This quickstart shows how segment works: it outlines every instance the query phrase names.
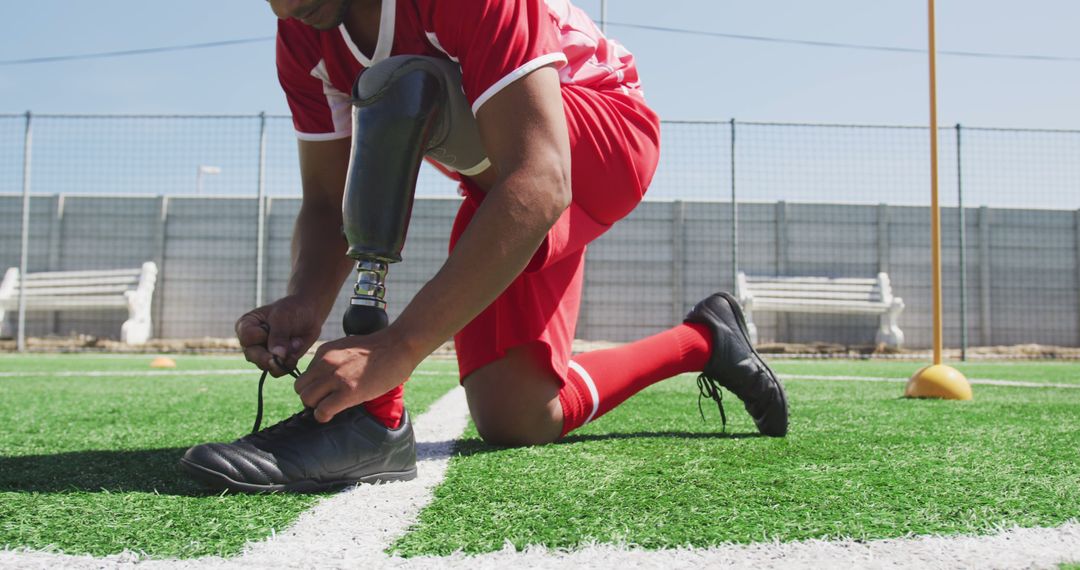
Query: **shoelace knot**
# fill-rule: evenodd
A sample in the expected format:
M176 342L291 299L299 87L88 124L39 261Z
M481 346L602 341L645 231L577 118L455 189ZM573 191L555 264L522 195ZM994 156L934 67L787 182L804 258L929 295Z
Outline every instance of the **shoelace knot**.
M263 394L263 390L268 371L264 370L261 375L258 386L257 407L257 412L253 428L251 433L254 434L260 431L263 415L264 403ZM272 358L275 364L280 368L286 370L288 374L294 378L299 378L300 372L298 368L287 369L277 356L273 354ZM275 425L281 425L280 423Z
M703 373L697 377L697 385L699 389L698 406L703 422L705 419L701 402L703 397L709 397L717 403L722 422L722 430L726 433L726 414L722 403L723 397L723 388L717 380Z

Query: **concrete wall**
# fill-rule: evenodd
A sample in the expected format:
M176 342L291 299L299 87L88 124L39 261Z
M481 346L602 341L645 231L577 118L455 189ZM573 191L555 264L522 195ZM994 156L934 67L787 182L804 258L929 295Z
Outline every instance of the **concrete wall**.
M158 261L160 272L154 310L157 337L230 337L235 318L254 305L256 290L257 203L249 198L49 196L31 199L30 271L133 267L146 260ZM647 202L590 247L578 338L625 342L677 323L688 308L710 291L732 288L731 204L720 202ZM907 306L900 323L911 348L930 345L929 211L924 207L786 203L739 203L739 267L751 274L870 276L885 270ZM1080 211L969 208L965 211L968 337L971 345L1038 343L1080 346ZM418 199L402 264L392 267L389 280L392 318L437 269L446 255L448 235L458 203L456 199ZM760 314L758 322L762 341L872 343L876 318ZM284 293L290 264L289 242L300 199L267 199L264 292L267 301ZM956 208L942 211L946 345L960 343L959 246ZM31 314L28 334L80 332L116 338L124 313ZM19 264L21 197L0 194L0 269ZM345 285L323 336L337 337L349 287Z

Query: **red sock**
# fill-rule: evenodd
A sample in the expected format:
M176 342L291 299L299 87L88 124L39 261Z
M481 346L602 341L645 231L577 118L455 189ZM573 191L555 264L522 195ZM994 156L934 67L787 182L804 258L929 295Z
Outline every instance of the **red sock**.
M403 385L399 385L385 394L363 404L365 410L381 422L387 427L391 429L396 429L399 425L404 412L403 397Z
M564 416L563 435L606 413L637 392L654 383L682 373L702 370L710 357L710 336L708 328L703 325L694 323L680 325L663 332L623 346L581 354L571 358L564 385L559 394Z

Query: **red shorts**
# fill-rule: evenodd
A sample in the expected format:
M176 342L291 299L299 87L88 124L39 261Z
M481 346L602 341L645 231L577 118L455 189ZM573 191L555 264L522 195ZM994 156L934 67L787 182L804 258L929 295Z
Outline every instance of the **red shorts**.
M618 90L598 91L571 85L562 85L562 92L571 145L572 203L553 226L524 272L488 307L454 337L461 378L504 356L509 349L534 342L550 362L553 372L564 379L574 336L581 298L586 245L609 229L613 223L627 215L641 200L653 176L659 157L659 119L638 94L627 94ZM450 239L451 251L485 195L466 182L463 186L466 197L457 214Z

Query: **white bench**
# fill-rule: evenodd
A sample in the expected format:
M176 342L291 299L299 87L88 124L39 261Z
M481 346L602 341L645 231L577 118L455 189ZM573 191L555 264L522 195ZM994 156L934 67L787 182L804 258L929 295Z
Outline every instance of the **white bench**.
M888 275L880 272L876 278L781 277L748 276L740 271L737 276L736 295L743 308L752 342L757 343L757 331L752 319L753 311L762 311L826 314L871 314L880 315L880 325L876 334L876 343L899 349L905 338L896 322L904 307L902 298L893 296Z
M18 311L20 286L25 286L26 311L95 310L114 310L118 308L127 308L129 317L121 326L121 341L128 344L143 344L151 337L151 302L158 270L154 262L146 262L140 268L101 270L27 273L25 281L21 280L18 268L8 268L0 285L0 327L4 322L5 311Z

